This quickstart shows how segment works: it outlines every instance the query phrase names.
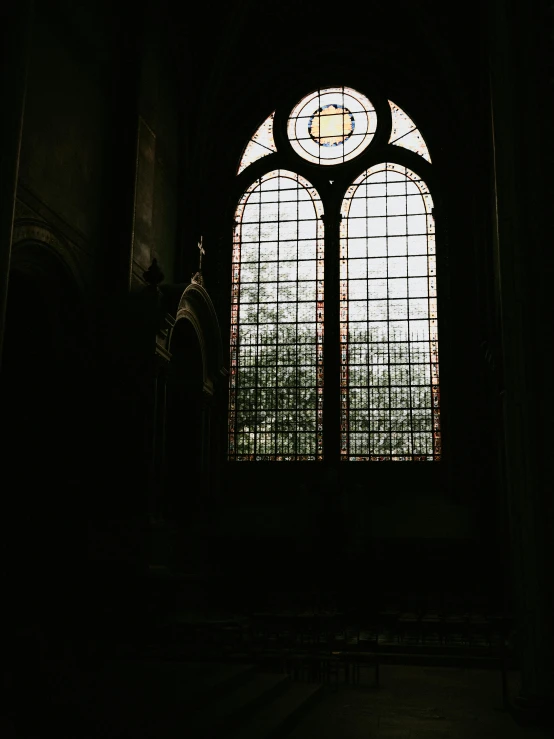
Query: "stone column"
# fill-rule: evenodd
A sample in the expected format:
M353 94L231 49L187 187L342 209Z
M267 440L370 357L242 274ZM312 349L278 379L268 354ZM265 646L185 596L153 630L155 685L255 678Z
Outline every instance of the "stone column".
M105 238L107 245L106 258L109 265L105 275L105 288L108 293L120 297L126 295L131 289L133 257L137 212L142 213L142 204L137 202L137 191L139 187L139 94L141 66L143 55L143 29L146 15L139 5L131 13L113 14L112 31L116 40L113 57L113 72L111 78L111 127L109 143L109 152L111 167L111 175L105 189ZM133 288L141 286L136 283Z
M33 4L31 0L7 0L8 7L3 9L2 16L3 33L0 45L0 62L2 113L0 117L0 134L1 138L0 159L0 366L1 360L5 323L13 228L25 103Z
M201 479L205 485L201 498L201 505L206 502L211 497L212 487L212 467L211 463L212 457L212 414L214 403L213 387L211 383L204 383L202 398L202 427L201 434L202 444L200 470Z
M541 57L541 21L538 2L527 6L496 0L491 6L489 21L489 59L494 175L493 206L493 239L497 322L501 348L504 386L502 409L505 468L503 478L509 513L509 527L512 562L505 564L513 570L519 657L521 665L521 690L513 706L515 715L531 720L541 721L552 692L552 624L548 617L551 592L551 571L547 525L551 492L544 481L546 447L551 455L552 432L550 391L542 381L552 353L550 291L546 274L553 258L544 247L553 239L547 216L551 211L551 190L548 160L537 149L537 141L547 141L552 116L545 120L542 97L551 93L544 85Z
M166 349L157 345L154 359L153 372L153 398L151 420L150 496L149 510L150 518L158 519L163 517L164 506L163 495L163 488L165 468L166 401L167 393L167 374L170 355Z
M153 363L152 390L152 404L147 433L150 438L150 461L148 501L149 533L150 546L149 551L149 566L164 569L171 566L172 531L168 525L166 518L165 484L166 478L166 411L167 389L167 374L170 355L164 348L157 345Z
M149 386L150 404L146 420L145 439L149 455L148 494L148 516L150 532L150 564L160 565L165 557L160 550L160 546L167 537L166 525L164 520L165 506L164 496L165 468L167 377L169 363L171 356L168 348L170 331L175 322L172 316L166 313L164 297L158 285L165 279L155 259L143 276L148 285L143 294L148 308L148 330L151 336L153 353L149 362L149 376L145 379ZM156 561L152 563L152 556Z

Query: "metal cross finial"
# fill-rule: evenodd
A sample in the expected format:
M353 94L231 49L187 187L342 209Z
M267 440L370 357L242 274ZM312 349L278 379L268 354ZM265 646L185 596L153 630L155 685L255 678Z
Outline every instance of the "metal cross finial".
M206 253L203 247L202 242L202 235L197 245L200 253L199 260L199 271L201 271L202 267L202 256Z

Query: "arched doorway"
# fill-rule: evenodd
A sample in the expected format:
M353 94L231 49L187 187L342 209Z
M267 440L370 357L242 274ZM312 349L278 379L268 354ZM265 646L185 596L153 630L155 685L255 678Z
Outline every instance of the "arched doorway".
M213 422L220 381L226 374L224 366L220 331L214 307L199 275L181 292L167 288L166 297L176 320L168 339L167 350L170 360L167 369L165 390L164 460L162 517L173 530L173 544L167 562L178 571L203 571L208 565L203 531L214 524L214 497L216 493L215 462L218 424Z

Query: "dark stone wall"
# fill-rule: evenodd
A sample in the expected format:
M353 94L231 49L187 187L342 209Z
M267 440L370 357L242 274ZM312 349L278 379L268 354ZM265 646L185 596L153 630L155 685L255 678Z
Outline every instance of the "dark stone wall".
M135 257L142 268L147 269L152 259L156 257L168 283L175 281L175 250L177 237L178 179L180 142L178 136L179 111L182 105L178 99L177 75L162 34L163 17L145 19L143 38L143 54L139 77L139 113L155 136L154 153L152 205L152 230L149 250Z
M108 144L110 127L109 88L94 56L76 52L74 45L79 39L69 38L64 28L52 23L52 18L37 12L33 30L20 168L20 183L74 230L83 236L91 246L99 241L103 212L106 180L109 175Z
M75 281L88 324L80 328L88 343L86 377L81 386L91 416L88 420L91 469L81 474L91 489L103 479L102 503L95 502L91 509L100 512L109 499L114 515L146 515L146 511L133 510L133 501L144 501L144 495L132 490L145 488L145 418L150 400L148 359L155 333L146 301L129 299L127 291L140 292L145 284L142 274L156 257L168 283L175 278L179 190L178 179L180 150L177 131L180 117L175 71L167 44L163 43L165 17L161 13L147 14L139 3L129 23L117 15L108 3L54 1L35 4L22 142L16 224L37 222L51 234L59 264L65 263Z
M141 186L147 191L148 224L147 243L135 250L137 280L156 256L168 282L174 278L176 242L179 155L178 128L179 111L175 73L167 47L161 40L161 18L147 19L138 7L135 32L127 28L127 37L120 34L119 21L100 4L82 3L77 7L58 2L38 4L34 19L20 167L20 198L57 226L82 253L78 257L83 279L97 286L97 280L105 278L105 270L118 265L131 243L133 196L135 184L136 133L140 114L151 136L153 161L142 175ZM128 70L120 58L134 55L134 64ZM137 97L133 111L132 95Z
M10 588L28 593L15 610L15 620L28 625L35 636L20 638L41 641L52 658L64 653L67 638L71 654L85 654L89 645L102 643L113 632L114 610L124 622L134 603L132 592L134 576L143 574L149 562L148 505L148 427L157 306L139 296L145 285L142 274L156 257L168 281L174 279L177 236L179 149L178 134L179 108L175 75L167 45L162 43L163 13L147 18L139 3L131 19L118 16L111 3L53 1L34 4L15 222L2 375L3 415L14 428L7 457L10 475L9 530L5 538L6 555L16 563L9 575ZM139 119L153 141L151 166L142 171L141 191L135 208ZM133 265L131 251L135 230L144 240Z

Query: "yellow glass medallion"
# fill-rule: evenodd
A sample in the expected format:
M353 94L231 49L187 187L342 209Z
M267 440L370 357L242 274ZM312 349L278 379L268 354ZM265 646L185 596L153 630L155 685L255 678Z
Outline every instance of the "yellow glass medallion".
M317 142L320 146L336 146L346 141L352 134L354 130L354 118L348 109L335 104L329 104L317 110L312 117L309 124L309 133L313 140Z

